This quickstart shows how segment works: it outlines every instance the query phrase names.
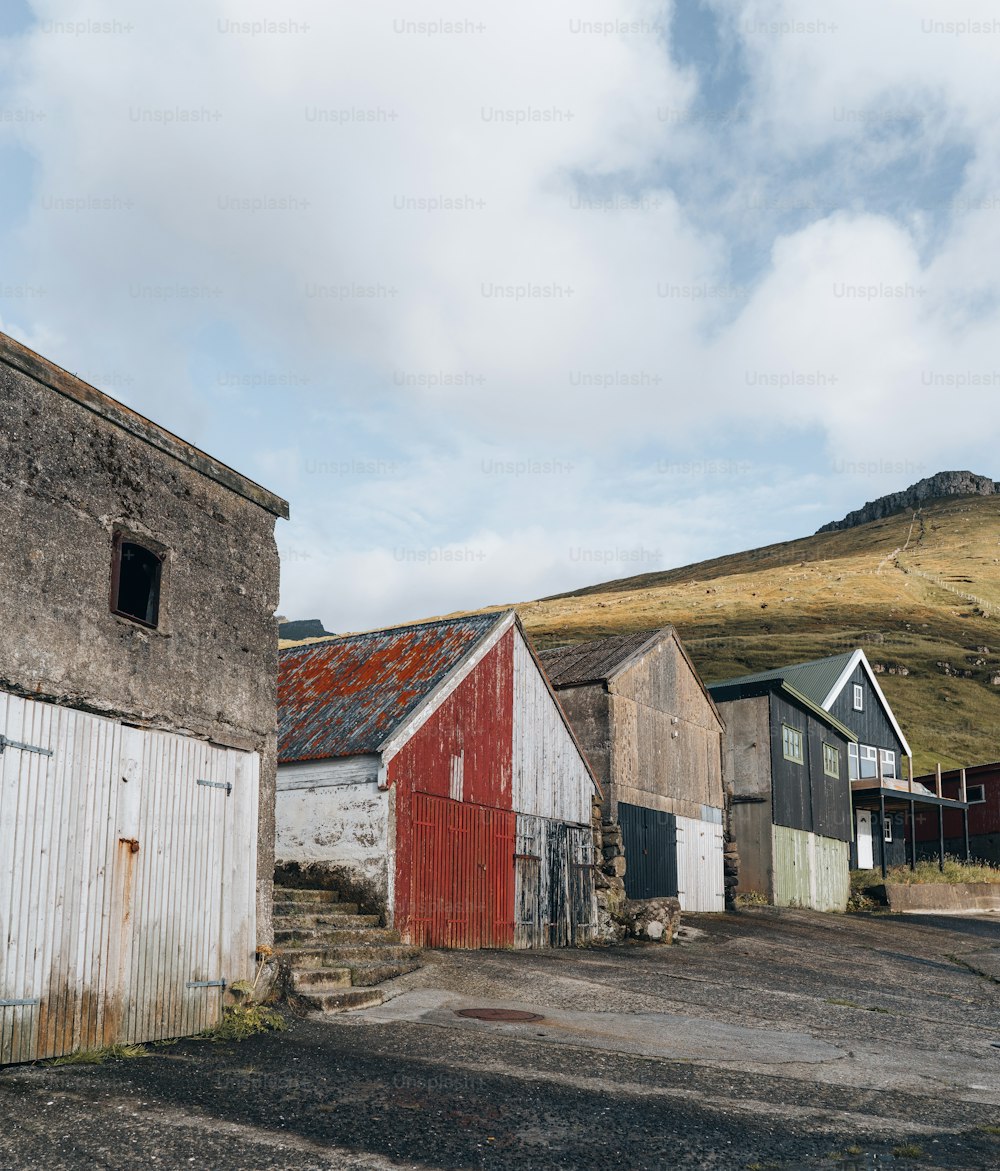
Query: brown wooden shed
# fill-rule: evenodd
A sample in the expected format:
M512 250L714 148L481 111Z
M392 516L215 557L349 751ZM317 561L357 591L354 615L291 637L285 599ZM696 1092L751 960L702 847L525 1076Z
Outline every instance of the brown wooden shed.
M542 651L540 657L603 788L603 818L621 825L626 861L626 891L633 899L676 895L686 911L723 911L723 833L722 720L673 626Z

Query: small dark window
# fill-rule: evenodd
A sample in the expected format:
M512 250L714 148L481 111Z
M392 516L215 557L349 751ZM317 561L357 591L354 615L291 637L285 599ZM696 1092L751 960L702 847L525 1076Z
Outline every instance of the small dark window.
M158 624L163 555L120 535L115 541L112 581L111 607L113 612L152 627Z
M985 803L985 789L984 785L972 785L967 787L967 798L969 804L980 803Z

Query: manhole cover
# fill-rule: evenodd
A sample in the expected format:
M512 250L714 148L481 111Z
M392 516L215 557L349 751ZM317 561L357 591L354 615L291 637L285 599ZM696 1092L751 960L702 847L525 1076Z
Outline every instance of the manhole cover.
M468 1009L456 1010L456 1015L461 1017L489 1021L516 1022L535 1022L545 1019L542 1015L528 1011L511 1009L495 1008L472 1008Z

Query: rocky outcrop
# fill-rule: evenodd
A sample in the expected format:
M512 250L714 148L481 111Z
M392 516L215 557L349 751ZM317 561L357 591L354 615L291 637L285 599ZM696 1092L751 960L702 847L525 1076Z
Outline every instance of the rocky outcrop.
M816 531L822 533L848 529L875 521L905 510L915 509L932 500L953 496L986 496L1000 494L1000 484L990 478L967 471L945 471L926 478L900 492L890 494L865 504L862 508L850 513L841 521L829 523Z
M311 638L329 637L331 633L325 629L321 620L317 618L286 621L279 620L279 639L287 641L300 641Z
M651 942L667 944L672 943L680 923L681 911L678 899L673 897L665 897L642 900L628 900L624 906L624 916L629 937Z

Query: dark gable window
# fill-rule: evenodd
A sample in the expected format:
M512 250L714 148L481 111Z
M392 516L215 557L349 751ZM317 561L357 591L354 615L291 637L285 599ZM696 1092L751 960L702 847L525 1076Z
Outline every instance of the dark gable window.
M120 534L115 538L112 578L111 607L113 612L151 627L158 625L163 555Z

